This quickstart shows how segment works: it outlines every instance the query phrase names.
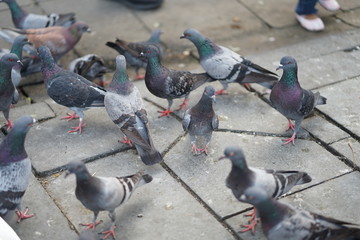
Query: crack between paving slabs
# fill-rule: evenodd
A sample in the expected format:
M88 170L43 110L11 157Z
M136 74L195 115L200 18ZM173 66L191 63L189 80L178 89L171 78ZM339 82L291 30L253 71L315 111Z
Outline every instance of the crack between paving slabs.
M311 91L318 90L322 88L330 86L344 82L350 80L352 80L360 76L360 75L356 75L354 76L348 77L344 79L334 82L333 82L326 84L316 87L310 89Z

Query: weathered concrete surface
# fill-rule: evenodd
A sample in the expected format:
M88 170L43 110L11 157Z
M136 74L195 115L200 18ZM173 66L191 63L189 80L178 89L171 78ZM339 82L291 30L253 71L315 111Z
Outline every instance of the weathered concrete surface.
M360 143L353 138L348 138L341 140L330 145L332 147L343 155L352 162L354 166L360 167Z

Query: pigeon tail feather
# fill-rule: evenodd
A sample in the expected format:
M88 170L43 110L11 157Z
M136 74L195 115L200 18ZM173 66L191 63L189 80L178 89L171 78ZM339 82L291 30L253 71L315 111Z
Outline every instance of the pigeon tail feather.
M139 146L138 147L135 143L135 146L141 159L145 165L153 165L159 163L163 161L163 159L161 155L157 150L153 149L149 152Z
M321 96L319 92L317 92L314 94L315 100L315 106L317 105L321 105L326 104L327 99L325 97Z

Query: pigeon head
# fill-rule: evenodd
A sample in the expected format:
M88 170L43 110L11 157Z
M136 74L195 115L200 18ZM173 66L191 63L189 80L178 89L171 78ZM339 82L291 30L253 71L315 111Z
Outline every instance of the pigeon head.
M11 132L13 131L17 133L21 133L26 134L29 130L31 127L36 121L35 119L28 115L25 115L17 119L14 123L13 130L12 128Z
M66 177L71 174L74 173L78 179L79 178L86 177L88 175L88 171L85 165L82 161L71 161L67 166L67 171L65 175L65 177Z
M19 44L17 45L23 46L27 44L31 45L31 44L28 40L26 36L27 35L21 35L17 36L14 40L13 45Z
M149 38L148 42L155 43L159 43L160 41L160 36L163 32L159 29L155 29L151 34L150 38Z
M204 90L204 94L203 92L204 95L209 97L210 98L214 101L215 101L215 92L216 92L214 88L215 87L210 86L206 86Z
M160 51L159 53L159 49L155 46L150 45L146 47L140 54L140 56L148 58L157 57L159 57Z
M11 68L16 65L21 64L23 63L19 60L19 59L17 55L13 53L9 53L4 55L3 55L0 61L1 61L2 65L7 67L7 69Z
M268 200L269 198L269 197L264 189L257 187L254 186L247 189L244 192L240 197L241 201L252 204L252 205L256 206Z
M293 69L297 69L297 64L296 60L292 57L290 56L286 56L281 58L279 67L275 70L283 69L284 70Z
M229 158L234 166L240 169L248 169L247 164L245 160L245 157L242 151L239 147L235 146L230 146L226 148L225 148L224 152L225 156L224 156L219 159Z
M187 39L188 39L193 42L197 40L201 36L200 32L195 29L191 28L187 29L186 29L180 37L180 39L186 38Z
M89 32L90 34L91 30L88 25L84 22L82 22L80 21L75 23L68 28L73 29L75 30L76 28L76 32L80 33Z
M114 74L113 78L109 86L109 90L117 93L123 95L128 95L132 92L133 88L133 84L129 79L126 70L126 60L124 56L119 54L116 58L116 70Z
M52 59L53 61L53 58L49 48L47 46L43 45L41 46L37 49L38 56L42 59L40 60L48 60Z

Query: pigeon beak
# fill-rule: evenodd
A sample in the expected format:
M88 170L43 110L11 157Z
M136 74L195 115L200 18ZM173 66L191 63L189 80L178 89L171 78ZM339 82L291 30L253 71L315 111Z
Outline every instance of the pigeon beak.
M224 156L219 157L218 160L222 160L227 158L228 157L224 155Z
M139 55L140 57L144 57L144 53L142 52L140 52Z
M67 178L71 173L71 172L67 170L65 173L64 178Z
M20 66L23 66L23 63L19 60L16 62L22 65Z
M241 200L239 201L243 201L246 202L247 199L245 195L243 194L242 194L239 199Z
M185 35L183 33L180 37L180 39L186 38L185 37Z
M211 97L212 101L216 103L216 96L214 95Z
M86 32L91 33L92 31L89 27L86 31Z
M283 65L282 64L278 64L280 65L276 68L276 70L283 69Z

